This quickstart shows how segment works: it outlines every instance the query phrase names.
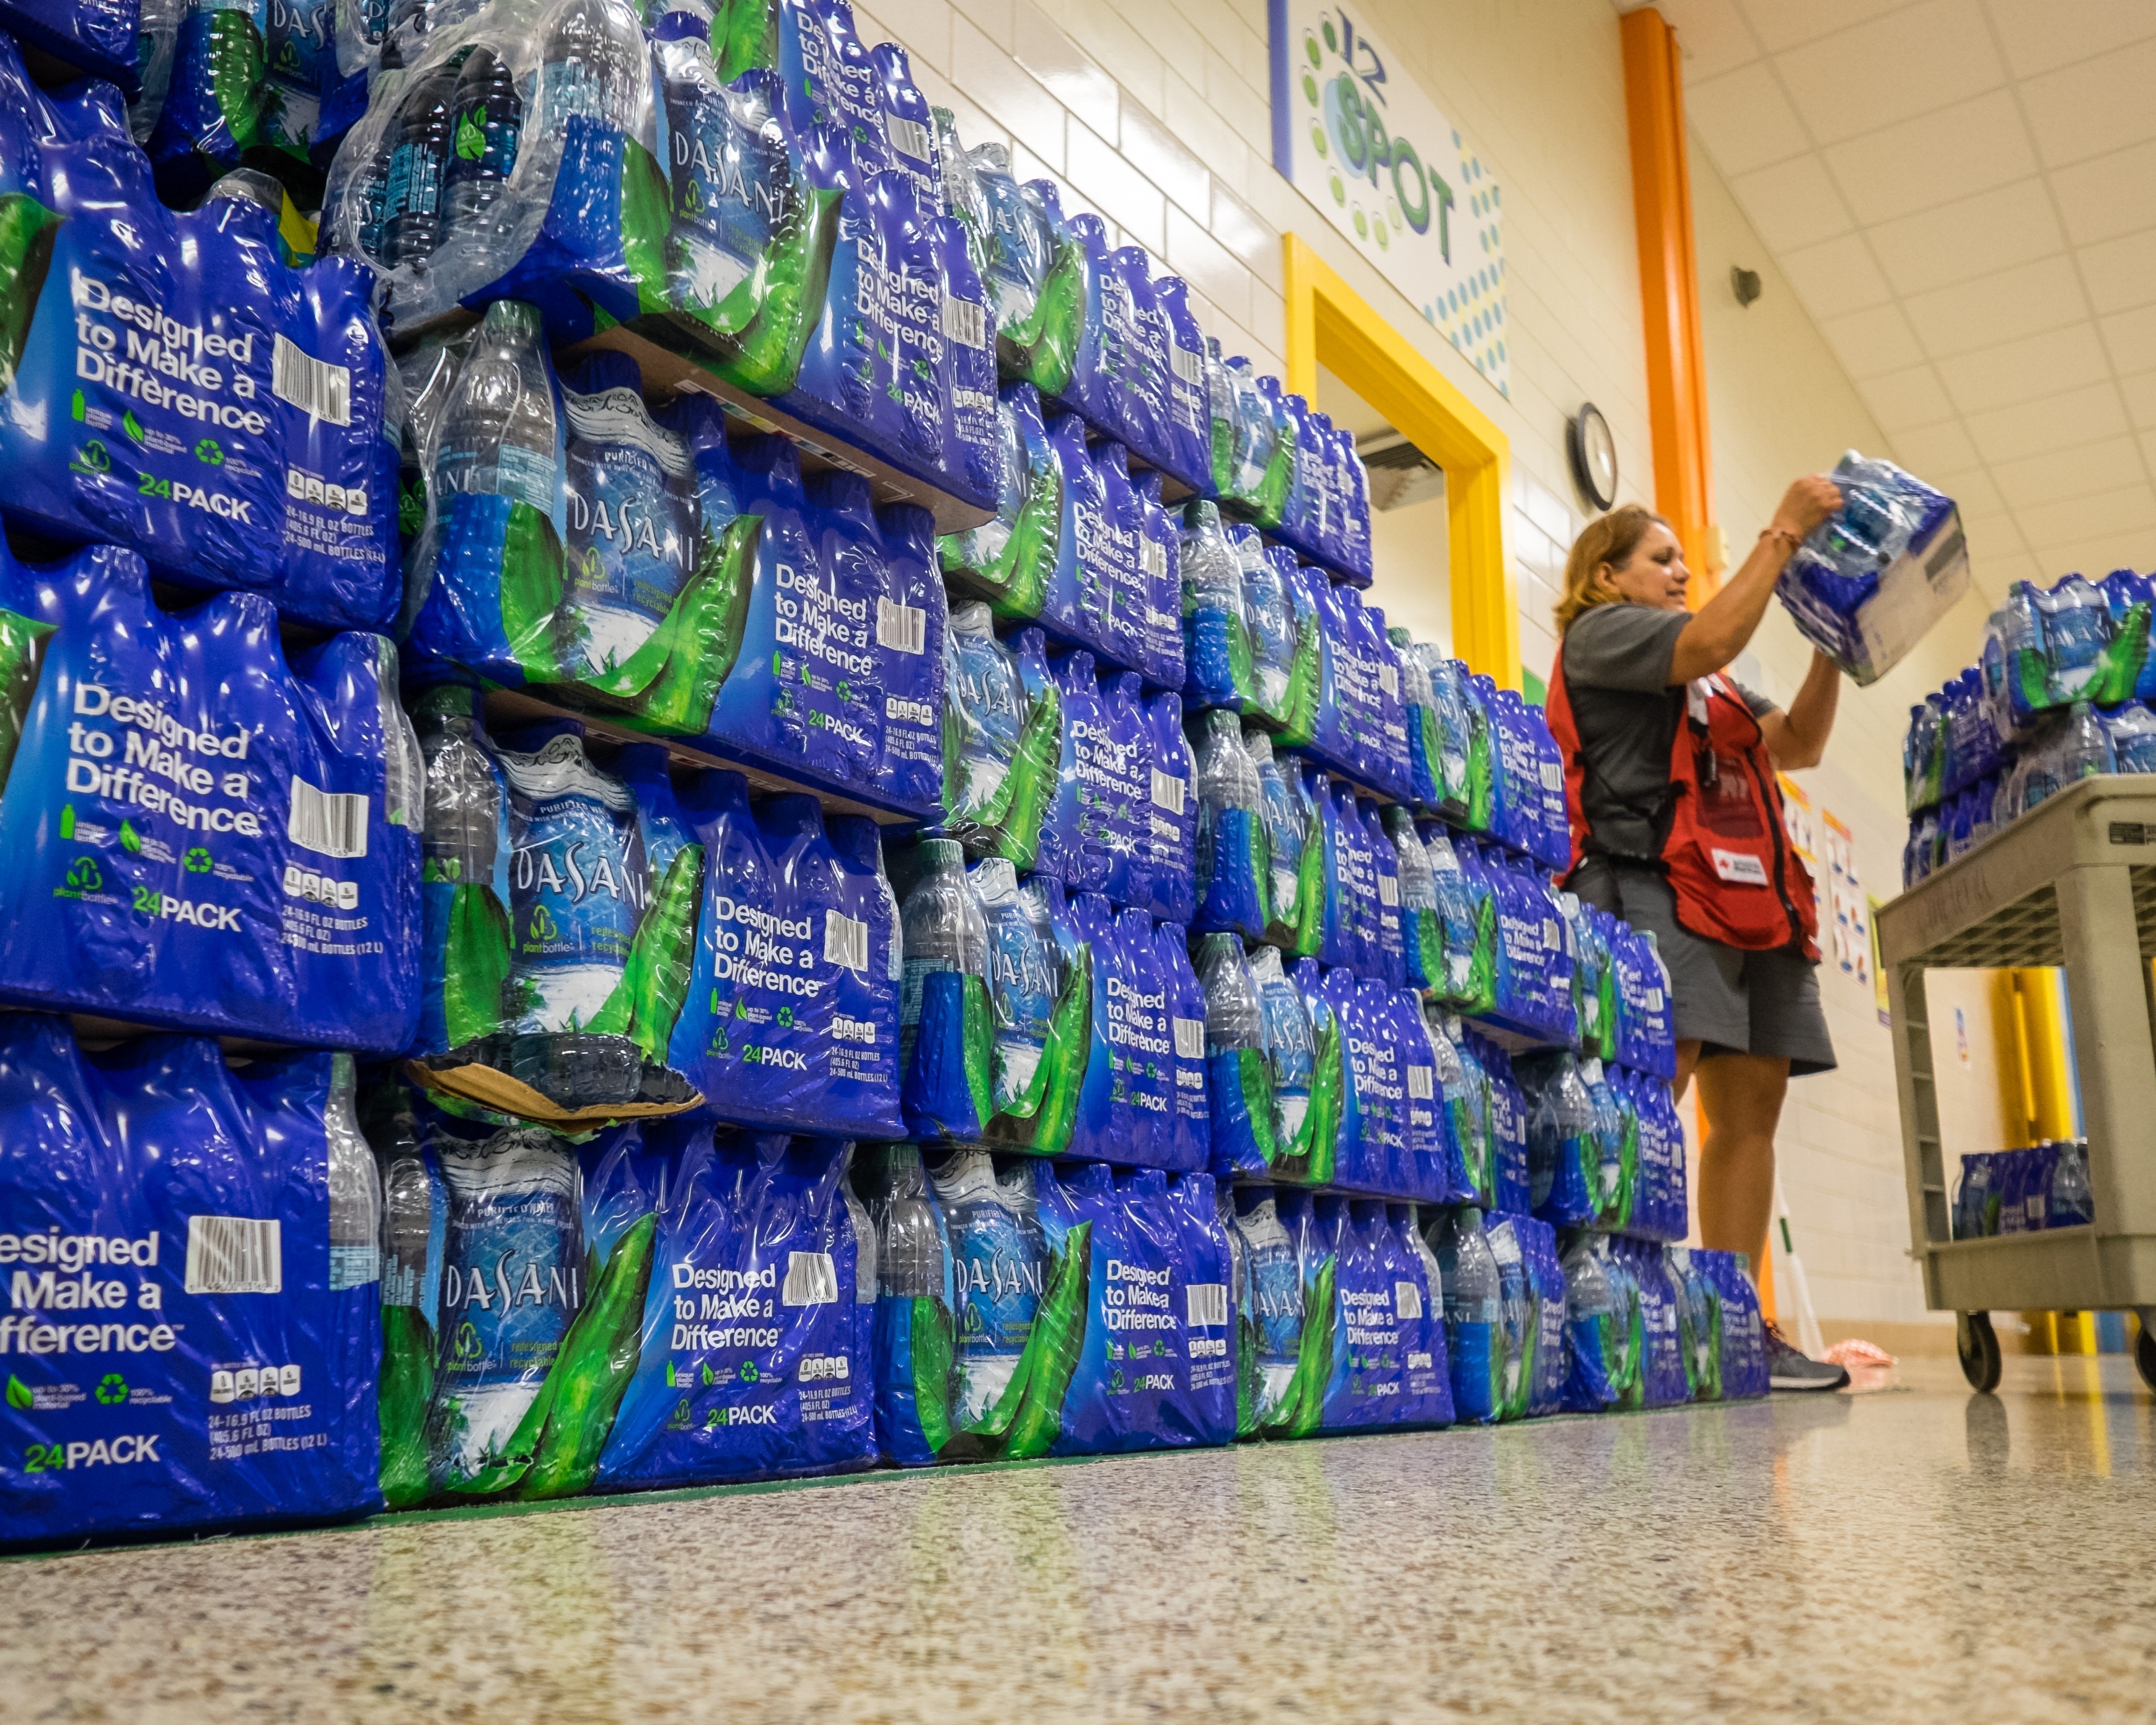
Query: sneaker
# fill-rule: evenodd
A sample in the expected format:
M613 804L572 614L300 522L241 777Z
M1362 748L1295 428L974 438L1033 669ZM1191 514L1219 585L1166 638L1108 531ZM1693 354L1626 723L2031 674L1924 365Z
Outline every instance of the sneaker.
M1764 1324L1765 1345L1770 1387L1773 1390L1800 1392L1835 1391L1849 1385L1849 1373L1840 1366L1814 1360L1788 1343L1774 1322Z

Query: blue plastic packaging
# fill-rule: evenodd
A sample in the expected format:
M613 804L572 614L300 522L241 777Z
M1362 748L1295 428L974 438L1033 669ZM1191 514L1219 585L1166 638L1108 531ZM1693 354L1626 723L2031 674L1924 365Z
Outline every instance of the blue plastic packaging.
M1158 1137L1161 1166L1185 1170L1207 1168L1211 1162L1212 1139L1208 1079L1209 1052L1206 1041L1206 997L1188 957L1187 931L1181 924L1162 922L1153 929L1158 962L1166 985L1165 1017L1171 1043L1168 1067L1172 1076L1172 1118L1166 1132Z
M1128 963L1115 909L1099 894L1081 892L1070 900L1070 922L1077 938L1091 949L1092 967L1091 1045L1078 1096L1068 1153L1075 1156L1122 1161L1136 1133L1136 1124L1129 1091L1122 1003L1137 987L1136 977Z
M0 1020L0 1250L13 1291L0 1328L9 1466L0 1490L8 1544L336 1518L378 1507L375 1379L382 1343L378 1304L380 1191L352 1111L351 1065L341 1056L311 1052L227 1067L213 1040L161 1035L88 1056L57 1019L11 1014Z
M1142 771L1146 793L1142 807L1142 907L1163 922L1187 925L1196 916L1195 846L1198 806L1194 793L1195 769L1189 746L1183 731L1181 703L1173 693L1162 691L1143 701L1145 752Z
M397 655L386 638L351 632L286 657L272 607L258 594L227 593L175 616L157 606L140 557L100 546L44 568L15 564L0 548L0 624L15 691L0 818L0 991L18 1002L207 1031L393 1054L410 1040L418 1010L420 774L417 747L397 700Z
M1260 783L1234 714L1215 709L1200 716L1194 741L1196 802L1195 864L1197 910L1192 926L1201 932L1235 932L1250 938L1261 937L1270 920L1268 902L1270 874Z
M1680 1337L1679 1306L1681 1296L1666 1259L1666 1248L1660 1244L1621 1240L1613 1243L1614 1251L1630 1259L1630 1266L1639 1286L1645 1344L1641 1368L1641 1404L1648 1408L1678 1404L1691 1399L1691 1382L1685 1366Z
M1402 1394L1397 1423L1404 1425L1443 1426L1453 1423L1455 1413L1445 1342L1441 1271L1422 1235L1420 1210L1415 1204L1387 1205L1388 1247L1395 1279L1394 1318L1399 1332Z
M8 0L0 6L0 28L13 33L19 40L82 71L115 84L131 95L138 81L137 45L139 19L137 0Z
M686 997L669 1044L668 1064L690 1078L716 1114L748 1127L845 1137L899 1137L899 948L896 906L881 869L880 840L865 817L830 817L829 831L814 798L783 796L752 810L742 776L717 771L700 776L683 800L705 858L705 888Z
M12 316L0 321L0 377L10 408L0 419L0 464L10 478L3 507L10 522L64 539L115 541L143 554L163 578L198 591L235 589L260 593L292 618L327 629L383 627L394 614L401 564L395 531L396 434L384 422L386 354L367 300L372 280L364 267L331 259L295 271L280 260L274 216L245 198L217 198L190 215L160 204L113 90L87 81L49 96L31 83L13 39L0 36L0 200L18 203L20 255L10 260Z
M716 1133L707 1125L646 1127L643 1149L621 1143L586 1174L586 1250L603 1266L647 1215L655 1219L636 1358L600 1455L595 1490L628 1491L866 1468L875 1460L871 1337L876 1254L845 1180L851 1146L831 1141ZM647 1182L664 1193L654 1213Z
M1057 876L1070 891L1101 891L1107 886L1111 861L1110 820L1113 777L1098 758L1110 742L1091 654L1081 649L1035 666L1024 662L1021 673L1040 683L1043 670L1052 680L1061 708L1061 737L1053 794L1043 814L1035 868ZM1031 691L1037 701L1047 691L1045 684Z
M916 506L893 504L875 513L885 549L889 593L877 596L876 641L881 659L883 782L894 798L911 805L933 809L941 796L942 769L941 728L943 704L947 605L936 552L932 516Z

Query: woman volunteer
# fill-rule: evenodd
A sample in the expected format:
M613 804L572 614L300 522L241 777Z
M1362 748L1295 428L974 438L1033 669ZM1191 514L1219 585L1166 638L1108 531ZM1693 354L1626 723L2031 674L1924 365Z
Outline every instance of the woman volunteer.
M1794 483L1742 567L1696 614L1686 607L1687 572L1677 538L1665 521L1639 504L1625 504L1589 523L1571 548L1556 618L1561 641L1548 694L1548 720L1564 755L1573 843L1572 891L1654 936L1672 983L1680 1097L1697 1073L1707 1119L1699 1188L1700 1230L1707 1246L1758 1255L1765 1244L1774 1184L1774 1136L1789 1079L1836 1065L1816 985L1816 900L1810 875L1787 842L1775 772L1816 765L1832 726L1839 688L1839 667L1819 653L1786 713L1724 675L1760 624L1781 571L1803 537L1841 506L1839 490L1823 476ZM1777 1389L1831 1390L1848 1383L1845 1371L1804 1357L1768 1326L1769 1378Z

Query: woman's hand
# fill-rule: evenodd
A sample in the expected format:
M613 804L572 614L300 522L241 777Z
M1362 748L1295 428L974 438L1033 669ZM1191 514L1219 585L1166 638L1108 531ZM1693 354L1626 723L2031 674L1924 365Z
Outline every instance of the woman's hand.
M1824 475L1799 478L1789 488L1769 527L1761 536L1736 572L1686 624L1674 644L1667 680L1672 686L1722 669L1746 647L1764 613L1779 576L1799 542L1843 505L1840 490ZM1806 752L1803 743L1792 743L1792 756ZM1817 738L1823 747L1825 726L1820 726Z
M1842 494L1830 479L1816 474L1797 480L1789 486L1771 522L1768 532L1786 535L1794 542L1800 542L1843 506Z

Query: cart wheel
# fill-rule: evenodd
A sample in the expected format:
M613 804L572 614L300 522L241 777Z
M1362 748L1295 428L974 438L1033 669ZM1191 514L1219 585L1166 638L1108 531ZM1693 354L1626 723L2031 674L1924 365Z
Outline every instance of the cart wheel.
M1957 1314L1958 1355L1964 1375L1973 1389L1982 1395L1993 1393L2000 1382L2003 1367L2000 1348L1988 1311ZM2143 1373L2156 1384L2156 1350L2144 1346L2142 1358ZM2149 1339L2145 1332L2142 1339L2146 1345Z
M2135 1351L2135 1361L2138 1369L2144 1382L2153 1390L2156 1390L2156 1331L2152 1331L2144 1320L2138 1338Z

